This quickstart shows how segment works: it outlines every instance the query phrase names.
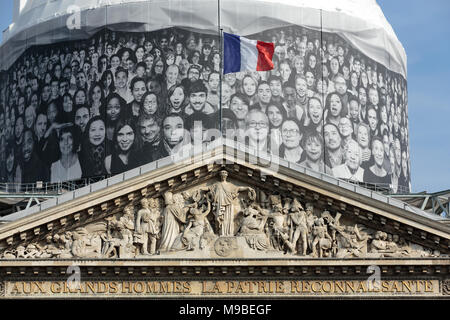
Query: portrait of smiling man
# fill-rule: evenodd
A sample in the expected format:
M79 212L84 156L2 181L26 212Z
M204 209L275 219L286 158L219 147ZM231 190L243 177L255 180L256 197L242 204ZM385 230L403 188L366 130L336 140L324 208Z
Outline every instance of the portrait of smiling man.
M190 88L189 97L189 105L185 109L185 113L188 117L194 113L199 112L209 115L216 111L213 106L208 103L207 100L208 94L208 90L206 86L202 80L197 80L191 84Z

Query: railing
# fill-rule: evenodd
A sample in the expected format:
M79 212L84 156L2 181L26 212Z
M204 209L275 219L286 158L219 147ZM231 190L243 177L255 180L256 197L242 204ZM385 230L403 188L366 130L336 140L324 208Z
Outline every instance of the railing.
M379 192L386 195L399 194L409 194L410 192L409 188L408 188L404 186L398 185L397 190L397 192L393 192L393 186L389 184L375 183L369 183L359 182L345 179L341 179L349 183L368 189L377 192Z
M115 176L102 176L74 181L52 184L20 184L19 189L32 191L43 194L53 192L47 198L55 197L55 200L50 199L30 208L26 208L18 217L13 216L8 220L3 221L13 221L18 218L30 214L52 207L109 186L122 182L126 180L172 164L174 160L173 156L169 156ZM278 164L288 167L299 172L335 185L389 204L416 214L418 209L402 201L400 201L392 197L391 185L385 184L376 184L360 183L352 181L346 181L321 173L282 159L277 159L273 156L268 155L265 159L271 159ZM247 155L256 153L249 148L238 145L237 149L235 144L223 143L218 141L210 144L207 148L208 152L220 146L222 152L231 156L236 157L236 150L244 151ZM192 154L188 157L182 159L186 161L198 161ZM399 186L398 192L408 193L410 191ZM6 188L15 186L13 184L0 184L0 187ZM35 195L29 193L28 197L32 197L39 198L39 194ZM0 194L0 197L8 197L11 193ZM12 196L18 197L26 195L24 192ZM223 148L223 146L229 147L230 149Z
M0 197L8 197L12 195L27 195L31 194L36 195L59 195L69 191L73 191L76 189L84 187L110 177L108 176L98 176L94 177L76 180L72 181L68 181L55 183L44 182L28 183L0 183Z

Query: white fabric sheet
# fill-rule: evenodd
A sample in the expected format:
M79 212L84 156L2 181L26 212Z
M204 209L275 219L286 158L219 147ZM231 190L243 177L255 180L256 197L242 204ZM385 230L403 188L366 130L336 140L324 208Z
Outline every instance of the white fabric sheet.
M173 26L188 27L196 31L216 33L218 24L218 3L221 3L221 26L226 31L245 36L272 28L295 24L327 32L338 33L364 54L395 72L401 73L406 79L407 69L407 61L405 51L375 0L199 0L60 0L56 1L42 0L16 0L13 24L3 34L3 43L0 48L1 68L4 69L10 66L29 45L45 44L68 39L80 39L91 35L107 24L119 30L124 27L122 23L133 22L123 31L150 31ZM71 30L67 29L67 20L74 15L68 13L68 8L79 10L81 29Z

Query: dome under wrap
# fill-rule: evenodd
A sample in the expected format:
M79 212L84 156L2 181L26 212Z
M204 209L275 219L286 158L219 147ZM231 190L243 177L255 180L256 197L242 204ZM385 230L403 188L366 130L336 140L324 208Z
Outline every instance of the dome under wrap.
M263 142L265 151L314 170L348 180L377 185L398 192L410 190L409 140L407 110L407 63L405 51L375 0L157 0L153 1L85 0L16 0L13 24L4 33L0 53L2 74L0 123L5 137L4 150L14 149L14 158L8 168L7 153L3 160L2 181L24 183L65 181L119 173L172 154L176 144L186 146L195 141L194 121L204 121L202 140L208 143L207 129L228 129L249 146ZM275 42L275 68L272 72L242 73L221 77L220 30L257 40ZM69 168L63 159L67 155L63 145L64 128L73 128L73 145L69 154L79 157ZM124 121L131 124L134 137L130 149L117 140ZM175 125L175 119L166 119L176 112L186 133L171 139L165 125ZM102 119L104 136L100 144L86 130L98 127L91 121L96 115ZM141 100L156 90L157 111L152 114ZM153 135L144 132L142 116L146 111L154 117ZM194 102L204 86L207 100L197 109ZM120 104L119 119L110 113L113 104ZM27 131L32 131L34 143L31 149L27 144ZM122 67L128 71L125 86L119 73ZM191 69L198 69L198 81L191 80ZM87 119L81 120L81 105L87 110ZM314 154L311 144L318 144L321 154ZM39 114L46 122L38 130ZM141 94L137 93L139 85L137 79L144 83ZM253 116L263 117L251 126ZM205 53L204 48L210 46L213 53ZM348 159L356 151L358 160ZM267 120L267 126L257 126ZM114 93L121 97L114 100Z
M24 48L35 43L30 38L39 38L39 44L50 43L56 39L60 40L69 37L82 37L92 33L107 24L132 23L128 31L152 31L171 26L185 27L210 32L217 32L219 4L222 30L245 36L283 25L297 24L310 28L339 34L357 48L373 59L406 77L406 55L405 51L375 0L240 0L161 0L157 1L139 0L128 1L120 0L62 0L56 1L34 0L15 0L17 12L12 25L4 34L4 39L14 38L19 35L14 41L15 46ZM82 14L80 20L82 32L67 29L67 19L78 11ZM2 65L10 63L10 59L2 59ZM16 58L9 52L13 62ZM15 52L23 51L18 48Z

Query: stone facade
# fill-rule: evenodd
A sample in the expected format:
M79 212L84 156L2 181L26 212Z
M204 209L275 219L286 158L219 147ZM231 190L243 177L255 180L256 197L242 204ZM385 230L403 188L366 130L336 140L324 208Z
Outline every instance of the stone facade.
M228 181L229 172L221 169L218 176L194 186L174 192L166 190L160 197L143 195L125 205L124 210L106 210L105 217L86 224L68 224L64 231L50 232L40 235L38 239L5 248L0 254L0 259L87 259L176 258L215 259L222 257L245 258L285 258L289 257L322 258L413 258L440 257L442 252L407 240L401 236L355 222L351 217L319 207L316 202L306 202L301 196L268 188L255 188L238 181Z
M224 296L241 286L237 293L246 296L270 295L270 286L283 286L278 292L291 296L351 296L368 295L448 296L449 250L450 233L446 225L421 217L329 185L320 179L312 179L282 166L270 175L259 166L245 161L229 164L226 154L215 154L208 162L192 161L191 165L173 164L164 169L131 179L115 187L110 187L0 227L0 278L0 296L33 296L31 286L36 290L35 296L64 295L114 294L118 297L127 296L129 285L137 296L159 296L153 288L164 282L162 296ZM84 288L73 291L64 284L71 273L67 268L72 265L76 266ZM370 291L365 281L373 272L381 279L379 291ZM263 289L256 290L259 281Z

